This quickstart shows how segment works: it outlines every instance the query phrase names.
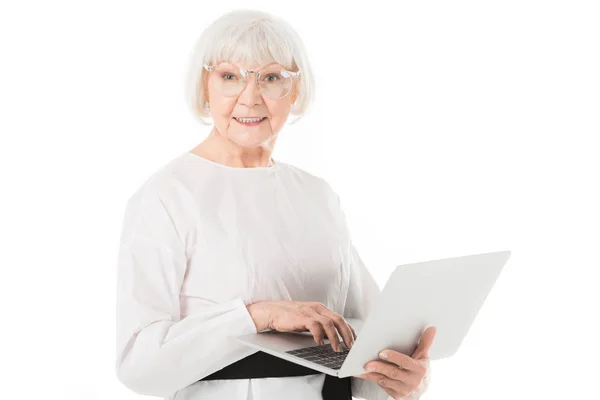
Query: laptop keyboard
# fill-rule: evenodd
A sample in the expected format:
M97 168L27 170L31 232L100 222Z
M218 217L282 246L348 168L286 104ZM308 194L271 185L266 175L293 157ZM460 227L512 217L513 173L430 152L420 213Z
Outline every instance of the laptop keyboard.
M335 352L330 344L320 345L289 351L285 353L302 358L308 361L311 361L323 366L334 369L340 369L346 357L350 350L341 342L342 352Z

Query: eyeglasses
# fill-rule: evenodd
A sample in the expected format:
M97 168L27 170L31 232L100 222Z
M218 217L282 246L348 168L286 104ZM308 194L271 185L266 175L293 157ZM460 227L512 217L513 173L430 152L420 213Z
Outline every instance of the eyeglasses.
M264 67L259 70L247 70L233 64L227 63L219 63L221 64L211 66L204 64L204 68L215 76L217 89L225 96L235 96L241 93L247 85L247 79L249 74L255 74L258 86L261 93L272 99L279 99L288 95L291 91L293 80L298 77L300 71L293 72L283 69L281 65L275 64L271 64Z

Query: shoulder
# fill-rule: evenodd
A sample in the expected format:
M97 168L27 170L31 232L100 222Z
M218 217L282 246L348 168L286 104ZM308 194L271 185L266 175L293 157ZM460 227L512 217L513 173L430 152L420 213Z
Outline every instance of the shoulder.
M187 201L187 189L182 182L181 176L180 157L168 160L142 179L141 183L131 191L125 201L125 223L133 224L141 219L154 220L168 220L174 224L186 219L184 215L180 215L183 209L182 204Z
M138 239L145 243L151 243L166 247L172 250L183 251L185 244L185 239L189 230L190 218L184 214L186 208L182 206L187 202L186 188L178 181L176 171L176 162L172 160L165 163L144 178L142 182L132 191L126 199L122 217L122 224L120 240L123 246L135 243Z
M142 179L141 183L131 191L126 202L129 207L134 206L138 207L152 199L169 198L173 193L173 189L177 174L177 159L173 160L170 160L165 163Z

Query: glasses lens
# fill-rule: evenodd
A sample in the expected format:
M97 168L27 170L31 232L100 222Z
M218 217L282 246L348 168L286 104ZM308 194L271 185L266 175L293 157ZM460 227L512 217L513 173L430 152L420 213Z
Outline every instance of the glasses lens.
M239 69L233 65L224 63L215 67L213 72L216 78L217 87L223 95L228 96L238 95L244 87L244 82Z
M282 98L288 94L292 86L292 77L286 71L282 70L280 66L276 67L269 67L262 71L260 76L259 85L263 93L268 97L275 99Z

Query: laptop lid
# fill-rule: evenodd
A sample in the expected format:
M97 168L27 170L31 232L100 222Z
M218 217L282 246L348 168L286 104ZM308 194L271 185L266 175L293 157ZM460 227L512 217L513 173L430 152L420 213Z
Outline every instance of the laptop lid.
M385 348L390 348L410 356L414 352L421 334L427 327L433 325L437 328L436 337L430 351L430 359L435 360L450 357L457 351L488 296L500 273L510 256L510 251L493 252L400 265L393 272L364 322L358 338L340 370L339 377L364 374L364 365L369 361L379 359L378 352Z

